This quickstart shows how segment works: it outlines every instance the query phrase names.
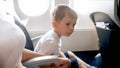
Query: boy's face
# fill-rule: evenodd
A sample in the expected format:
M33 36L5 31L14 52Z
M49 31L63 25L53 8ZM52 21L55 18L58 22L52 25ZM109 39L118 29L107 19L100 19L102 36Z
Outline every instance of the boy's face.
M78 19L73 19L70 17L66 15L61 21L56 23L56 29L59 36L69 36L73 33L75 24L76 24L76 20Z

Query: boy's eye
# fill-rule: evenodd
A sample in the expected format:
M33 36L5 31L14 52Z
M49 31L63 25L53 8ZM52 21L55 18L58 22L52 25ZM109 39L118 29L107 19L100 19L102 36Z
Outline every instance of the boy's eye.
M66 23L67 26L70 26L70 23Z
M76 24L73 24L74 27Z

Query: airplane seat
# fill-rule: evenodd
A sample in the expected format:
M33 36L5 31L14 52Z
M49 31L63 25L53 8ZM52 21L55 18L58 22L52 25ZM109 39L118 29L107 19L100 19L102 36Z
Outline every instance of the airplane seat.
M106 14L102 12L93 12L95 13L91 13L90 16L90 17L94 24L96 28L98 36L99 48L102 60L102 65L103 63L102 68L106 68L117 67L117 65L116 65L118 61L119 58L118 53L119 55L118 51L119 53L119 47L118 47L120 44L119 42L120 38L120 27L118 26L117 25L109 16L109 15ZM107 21L108 25L106 26L107 25L104 26L108 28L104 28L97 25L98 22L104 22L106 24Z
M28 32L23 24L14 16L15 22L15 24L19 26L22 30L24 33L26 37L26 44L25 48L26 48L33 51L34 49L33 43Z
M15 22L15 24L21 28L25 35L27 40L26 43L26 44L25 48L33 51L34 49L34 47L37 43L41 37L42 36L38 36L31 39L31 38L28 31L27 31L26 27L22 24L18 18L14 16Z

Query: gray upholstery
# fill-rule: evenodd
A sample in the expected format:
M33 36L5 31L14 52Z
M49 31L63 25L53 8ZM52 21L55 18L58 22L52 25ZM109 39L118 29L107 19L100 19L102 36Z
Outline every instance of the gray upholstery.
M118 24L117 26L116 22L113 21L111 17L107 14L103 12L94 12L90 14L90 17L94 24L96 25L96 22L100 22L109 23L108 27L109 25L109 29L119 29Z
M19 26L22 30L24 33L26 37L26 43L25 48L26 48L33 51L34 49L33 43L27 30L23 24L21 23L19 19L16 18L18 17L14 17L15 19L15 24Z

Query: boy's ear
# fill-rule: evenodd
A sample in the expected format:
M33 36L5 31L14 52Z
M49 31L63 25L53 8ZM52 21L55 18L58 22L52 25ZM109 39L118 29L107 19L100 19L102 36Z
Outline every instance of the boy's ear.
M56 22L54 20L52 23L53 28L54 27L56 27Z

